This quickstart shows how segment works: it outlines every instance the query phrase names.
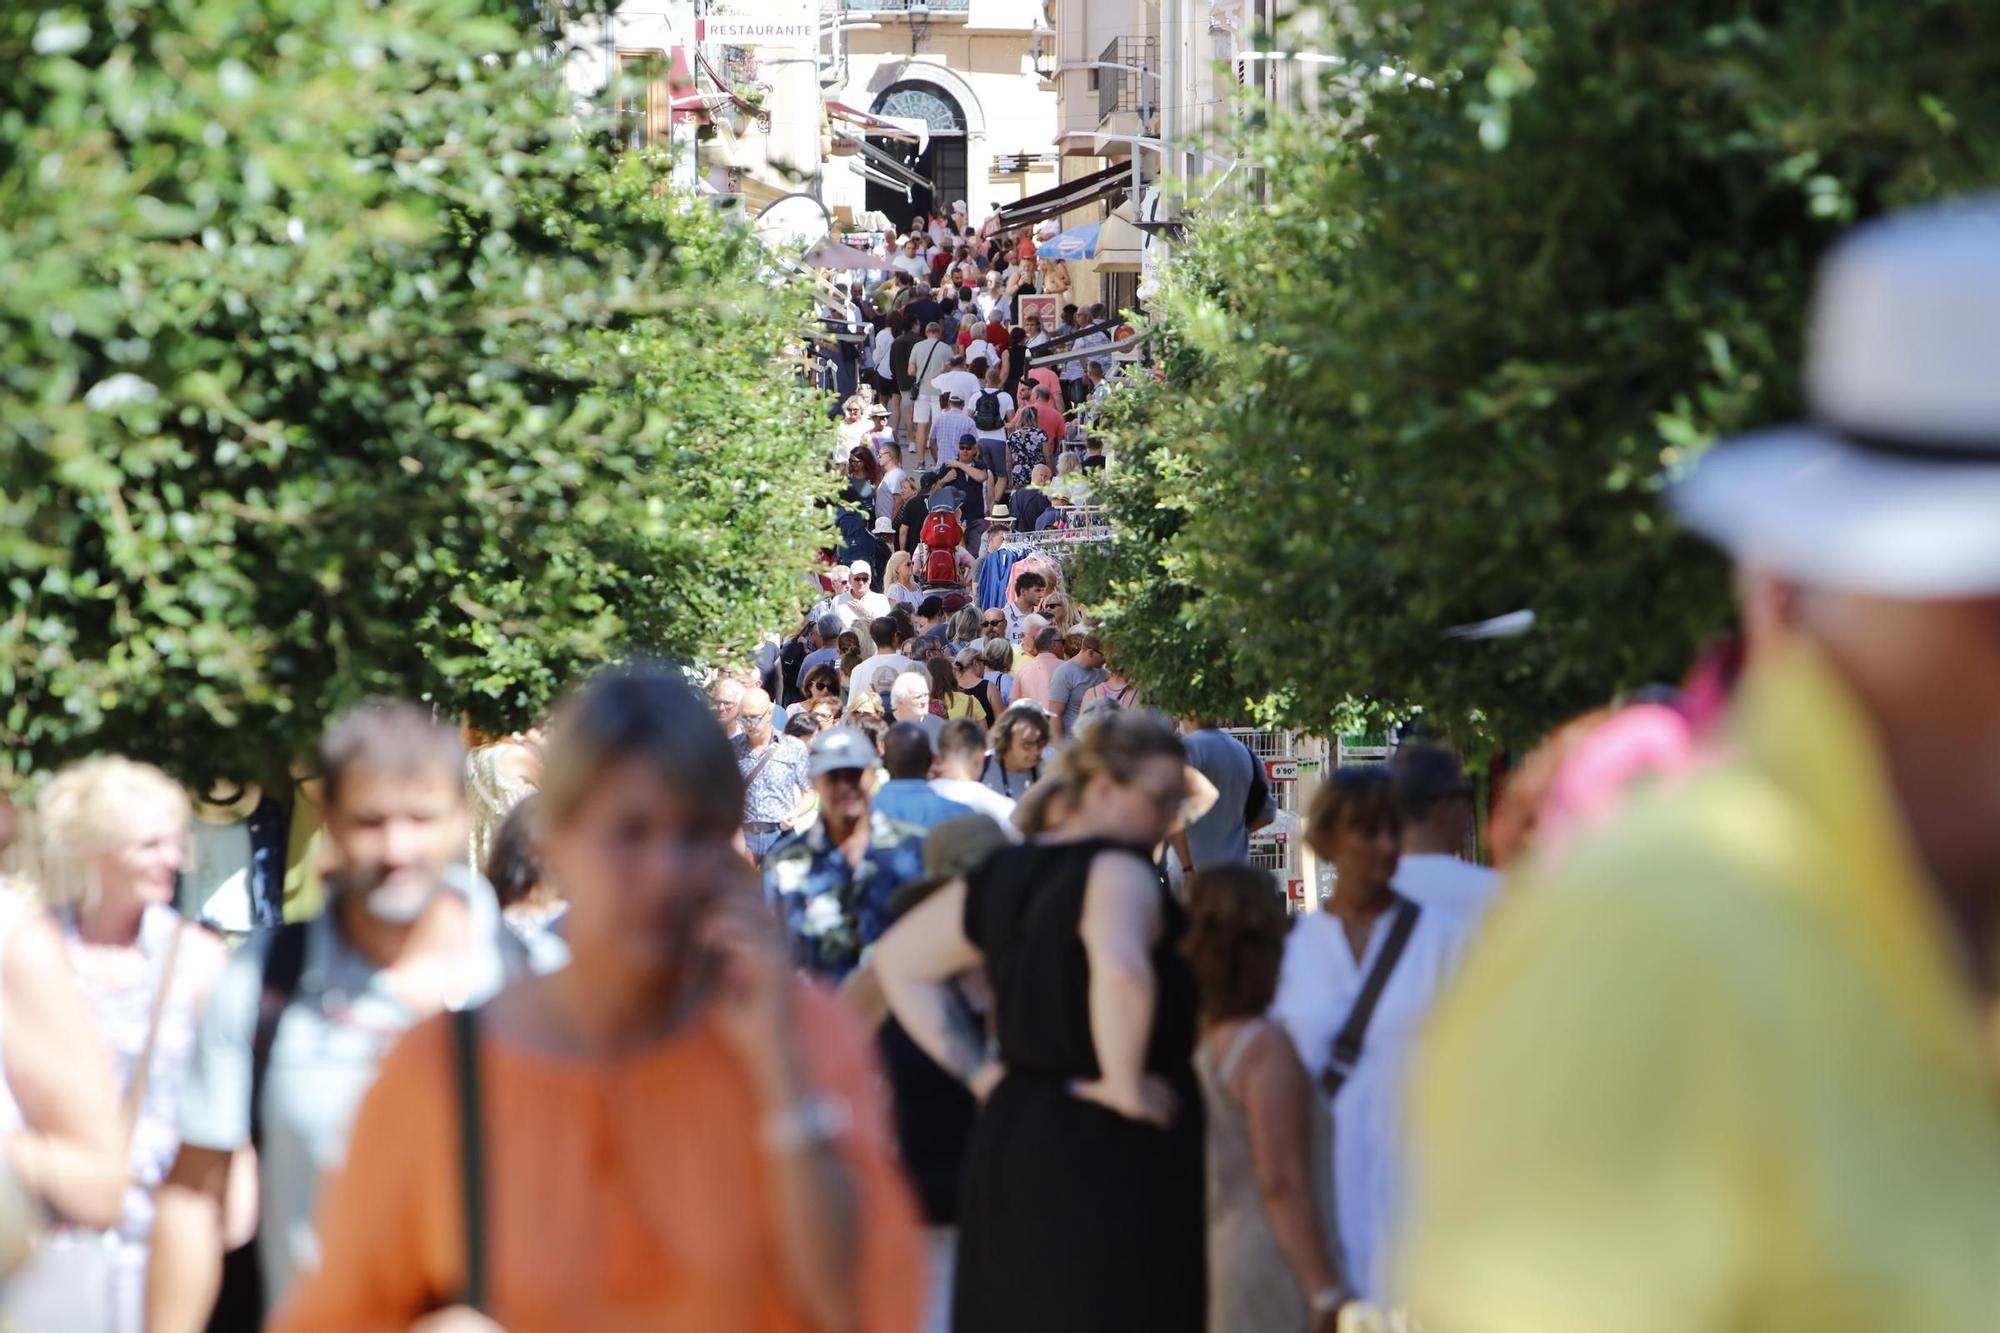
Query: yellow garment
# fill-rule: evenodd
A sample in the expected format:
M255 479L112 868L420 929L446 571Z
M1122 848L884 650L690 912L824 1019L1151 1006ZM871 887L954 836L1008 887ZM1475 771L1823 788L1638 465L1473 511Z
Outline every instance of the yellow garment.
M1400 1284L1427 1333L1987 1333L2000 1328L2000 1085L1981 1039L1981 1014L1892 805L1868 725L1831 669L1804 646L1789 646L1748 680L1736 722L1739 757L1637 804L1617 825L1514 887L1439 1014L1416 1070L1411 1192Z
M945 699L947 720L970 718L984 723L986 717L974 698L969 694L955 690Z

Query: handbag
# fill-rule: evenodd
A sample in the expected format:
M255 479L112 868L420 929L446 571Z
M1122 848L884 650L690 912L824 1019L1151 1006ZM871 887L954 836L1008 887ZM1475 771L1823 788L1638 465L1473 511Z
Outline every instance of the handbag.
M477 1010L467 1009L451 1013L460 1146L461 1196L466 1244L464 1281L457 1303L482 1313L490 1313L484 1133L478 1061Z
M126 1244L116 1232L60 1227L47 1235L23 1268L7 1280L0 1296L0 1326L36 1333L42 1330L61 1330L65 1333L115 1333L131 1323L130 1300L143 1300L146 1251ZM185 921L179 920L168 943L149 1014L147 1031L122 1102L120 1119L122 1154L129 1160L131 1140L144 1101L160 1026L170 994Z

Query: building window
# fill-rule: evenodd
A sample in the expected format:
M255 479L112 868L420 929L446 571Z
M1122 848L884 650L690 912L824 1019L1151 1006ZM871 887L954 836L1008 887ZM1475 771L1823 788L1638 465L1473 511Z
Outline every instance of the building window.
M621 150L643 150L666 141L667 135L669 100L667 76L668 64L666 53L660 50L621 50L617 53L618 77L613 99L616 143Z
M924 121L931 130L942 132L962 132L965 127L961 111L956 102L940 90L928 84L902 84L891 87L878 101L874 109L877 115L913 118Z

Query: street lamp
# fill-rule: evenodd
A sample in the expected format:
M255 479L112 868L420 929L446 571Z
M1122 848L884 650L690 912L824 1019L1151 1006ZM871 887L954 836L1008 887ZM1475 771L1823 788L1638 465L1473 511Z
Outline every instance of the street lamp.
M929 0L909 0L907 7L911 28L911 52L913 56L918 53L921 43L928 38L930 11Z

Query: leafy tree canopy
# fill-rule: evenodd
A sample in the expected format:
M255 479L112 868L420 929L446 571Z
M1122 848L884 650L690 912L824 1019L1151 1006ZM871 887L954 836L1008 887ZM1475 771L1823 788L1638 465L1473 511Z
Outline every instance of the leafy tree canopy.
M565 96L513 5L463 0L120 0L77 8L31 0L0 19L0 447L0 768L38 769L87 750L118 749L163 761L190 777L262 774L305 750L329 711L371 693L413 694L493 729L530 722L575 671L627 650L690 657L738 651L796 605L799 575L828 527L815 502L823 404L777 360L803 327L804 292L774 277L755 239L698 202L665 196L656 166L607 159L575 128Z
M1235 152L1256 184L1249 197L1202 209L1152 311L1168 350L1166 380L1120 419L1110 503L1127 532L1085 581L1107 606L1111 635L1159 700L1177 706L1220 688L1244 712L1318 731L1346 724L1356 703L1377 714L1422 708L1461 731L1476 719L1518 738L1647 680L1672 679L1729 614L1724 566L1674 525L1661 501L1662 478L1718 438L1800 413L1798 370L1812 270L1829 243L1860 218L2000 180L2000 9L1970 0L1474 0L1445 6L1354 0L1326 9L1314 47L1353 57L1320 83L1321 111L1310 119L1250 112ZM1539 617L1527 637L1479 643L1447 641L1445 629L1525 608Z

